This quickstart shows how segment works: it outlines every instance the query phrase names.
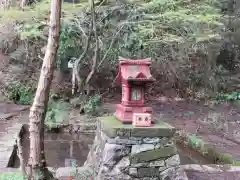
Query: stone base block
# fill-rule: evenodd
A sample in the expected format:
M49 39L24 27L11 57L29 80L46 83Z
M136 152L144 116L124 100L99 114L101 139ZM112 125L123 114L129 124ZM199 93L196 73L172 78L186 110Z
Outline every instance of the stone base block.
M157 137L173 137L176 131L176 129L170 125L162 121L155 121L155 125L148 127L136 127L131 124L124 124L114 116L108 116L106 117L102 117L98 119L97 124L98 128L102 131L109 137L118 137L116 136L125 137L152 137L150 138Z
M173 138L175 130L174 128L163 122L158 122L154 127L133 127L130 125L124 125L115 118L113 117L105 117L99 119L96 136L91 150L86 161L85 165L90 165L94 170L97 180L119 179L124 180L145 180L146 178L156 180L168 176L169 172L180 165L180 160Z

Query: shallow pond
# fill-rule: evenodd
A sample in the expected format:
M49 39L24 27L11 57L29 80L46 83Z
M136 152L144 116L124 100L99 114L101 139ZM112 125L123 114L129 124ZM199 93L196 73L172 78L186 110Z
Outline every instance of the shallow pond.
M78 166L82 166L86 159L89 151L89 147L93 142L94 134L82 134L74 135L62 133L45 133L45 153L47 162L47 166L54 167L54 168L67 166L71 166L71 161ZM178 151L181 160L181 164L213 164L201 156L197 153L178 145ZM29 154L29 135L30 134L26 133L23 140L23 154L25 163L27 163L28 158ZM19 167L19 160L16 160L14 167Z
M70 166L71 160L70 162L71 158L73 161L72 162L79 166L83 165L87 157L89 150L89 144L90 146L93 142L94 136L93 134L83 134L75 135L59 133L46 133L45 136L44 147L45 145L45 153L47 164L47 166L54 167L54 168L61 167ZM25 164L27 163L29 155L29 135L27 132L23 140L23 155ZM17 160L14 166L19 168L19 160Z

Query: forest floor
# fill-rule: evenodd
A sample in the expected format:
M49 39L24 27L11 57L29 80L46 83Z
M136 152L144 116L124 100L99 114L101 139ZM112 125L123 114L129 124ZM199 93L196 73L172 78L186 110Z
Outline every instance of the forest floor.
M210 107L203 102L198 102L194 101L190 102L184 101L178 101L176 100L163 98L163 99L151 104L154 109L155 116L160 118L169 123L178 129L183 130L189 134L195 134L200 136L203 141L213 146L216 151L222 154L228 154L232 155L233 162L234 161L240 162L240 112L238 108L230 103L224 103L216 105ZM196 132L198 126L204 118L205 118L211 113L215 113L222 114L226 119L228 130L225 134L223 131L214 131L210 124L208 125L201 126L200 131Z
M155 118L164 120L172 125L178 129L182 129L191 134L195 134L197 128L198 120L206 117L209 113L214 112L221 113L225 114L228 121L229 128L228 133L224 136L220 133L213 132L210 127L202 128L199 132L199 134L203 140L214 146L214 147L218 152L230 154L232 155L234 161L240 161L240 136L237 135L240 134L240 125L239 127L240 119L240 112L237 107L230 103L224 103L212 106L207 105L203 102L190 101L191 102L178 99L174 99L162 97L162 98L156 100L152 100L148 102L153 108ZM30 106L24 106L8 103L4 101L0 101L0 137L7 133L7 129L12 126L16 122L21 123L22 120L18 119L18 114L22 111L26 110ZM191 177L190 180L203 180L207 179L220 180L220 176L212 174L207 173L193 172L187 172L188 176ZM104 103L104 109L105 113L113 113L115 110L115 106L113 105L120 101L109 101ZM237 176L236 180L239 179L239 173L234 172L232 173L221 174L222 179L230 177L231 180L235 180L233 176ZM25 118L24 123L28 122ZM23 117L27 118L27 114ZM209 178L210 175L213 178Z

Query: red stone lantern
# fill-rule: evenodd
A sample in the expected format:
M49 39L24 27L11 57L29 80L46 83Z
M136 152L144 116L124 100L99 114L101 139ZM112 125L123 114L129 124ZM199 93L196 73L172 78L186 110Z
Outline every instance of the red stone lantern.
M119 72L118 79L119 77L122 85L122 97L121 104L118 104L116 108L115 116L124 123L132 123L135 118L133 117L138 117L145 114L146 116L144 117L151 117L152 112L152 108L150 107L146 107L144 103L145 101L145 92L147 83L153 82L154 80L150 72L151 59L146 59L134 60L129 59L125 60L121 60L119 64ZM138 123L134 122L133 124L141 124L143 123ZM151 118L151 122L153 122L152 120ZM150 124L146 125L147 126Z

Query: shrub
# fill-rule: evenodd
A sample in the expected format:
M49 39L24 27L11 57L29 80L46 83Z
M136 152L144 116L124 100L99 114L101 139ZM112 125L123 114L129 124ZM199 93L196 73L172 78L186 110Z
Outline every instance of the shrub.
M223 94L219 94L217 99L219 100L226 101L233 101L240 100L240 92L235 91L235 92Z
M15 103L18 102L21 104L26 105L32 104L34 96L34 88L33 88L29 86L25 86L19 83L20 84L14 84L10 85L7 89L7 96L9 99L10 100L14 101Z
M45 124L49 129L57 128L58 125L61 124L68 118L70 109L69 104L61 100L57 101L50 100L48 106L48 110L46 115Z
M96 116L100 114L101 110L101 96L99 94L95 94L97 95L90 96L86 102L84 104L84 109L86 113L87 114L92 116Z
M104 3L104 5L97 8L97 26L100 44L101 63L97 66L98 73L104 74L108 70L114 72L118 63L118 56L130 58L141 58L152 57L154 60L153 73L157 80L154 91L161 92L167 89L166 86L172 86L169 88L181 89L180 95L201 96L206 96L211 93L213 97L216 93L226 87L223 78L223 71L218 71L216 65L216 56L218 55L223 35L227 30L226 26L224 22L229 19L226 15L221 12L221 7L218 0L155 0L141 0L133 3L129 2L123 3L120 1L117 3ZM64 71L67 66L67 62L71 59L78 59L85 46L91 17L89 11L86 7L87 1L83 1L79 4L75 5L68 3L63 3L63 13L58 62L58 67ZM50 0L38 2L34 7L28 7L23 11L12 9L0 13L0 22L14 21L19 27L18 32L23 41L32 42L31 47L42 48L46 42L46 36L43 31L48 29L46 24L49 14ZM91 60L94 48L95 40L92 38L86 58L82 59L81 66L85 65L91 68ZM197 93L201 88L204 89L203 93Z

